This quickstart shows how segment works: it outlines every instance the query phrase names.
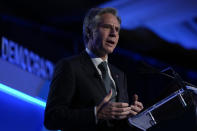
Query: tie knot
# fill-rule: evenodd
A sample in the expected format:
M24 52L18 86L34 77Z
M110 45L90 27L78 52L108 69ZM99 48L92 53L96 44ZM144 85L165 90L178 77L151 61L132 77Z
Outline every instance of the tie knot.
M98 67L101 71L102 73L106 73L107 71L107 62L105 61L103 62L101 62L98 66Z

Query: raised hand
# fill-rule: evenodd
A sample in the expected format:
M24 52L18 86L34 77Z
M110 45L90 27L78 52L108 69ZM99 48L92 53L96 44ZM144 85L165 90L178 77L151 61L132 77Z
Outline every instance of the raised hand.
M131 116L138 114L138 113L144 108L142 103L138 101L138 95L134 94L133 99L133 103L134 104L130 105L131 109Z
M109 93L103 100L96 108L97 114L97 118L100 119L123 119L127 118L130 114L131 112L131 108L128 103L118 102L110 102L111 97L112 95L112 91L109 92Z

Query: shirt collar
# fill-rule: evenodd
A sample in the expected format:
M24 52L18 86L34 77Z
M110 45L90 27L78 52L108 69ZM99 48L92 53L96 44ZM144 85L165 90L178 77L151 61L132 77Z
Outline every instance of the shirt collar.
M92 51L87 48L86 47L86 51L90 57L95 66L98 67L98 66L102 61L103 63L103 60L101 58L95 55ZM105 60L104 61L109 62L108 61L108 58Z

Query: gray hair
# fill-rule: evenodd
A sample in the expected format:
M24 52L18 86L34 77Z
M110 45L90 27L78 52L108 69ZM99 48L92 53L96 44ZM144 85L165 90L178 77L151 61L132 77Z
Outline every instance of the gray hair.
M84 19L83 26L83 38L85 45L88 43L90 36L90 34L91 30L96 28L98 24L100 19L99 20L99 16L100 16L106 13L110 13L117 17L117 19L121 25L121 20L119 16L117 14L117 10L114 8L109 7L107 8L94 8L90 9L88 13L86 15Z

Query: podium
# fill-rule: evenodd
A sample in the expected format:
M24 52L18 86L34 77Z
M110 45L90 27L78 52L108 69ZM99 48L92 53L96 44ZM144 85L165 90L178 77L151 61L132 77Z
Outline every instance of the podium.
M171 119L175 118L185 112L189 107L194 106L196 109L195 117L197 117L197 106L196 108L197 102L197 87L189 83L182 81L182 80L179 75L175 74L174 73L174 77L167 75L169 74L163 74L166 75L169 77L171 77L176 80L178 85L176 87L174 91L170 93L168 93L168 95L159 101L135 116L130 117L128 120L129 124L138 128L145 131L158 124L164 122L162 121L167 121Z
M196 102L195 98L197 94L197 89L193 87L189 86L186 86L186 90L182 89L179 90L173 93L169 96L159 102L148 108L144 111L137 115L129 118L128 120L130 125L135 126L145 131L151 127L163 120L167 120L177 116L179 114L183 112L184 112L185 108L192 105L192 104L196 104ZM175 110L177 111L174 111Z

